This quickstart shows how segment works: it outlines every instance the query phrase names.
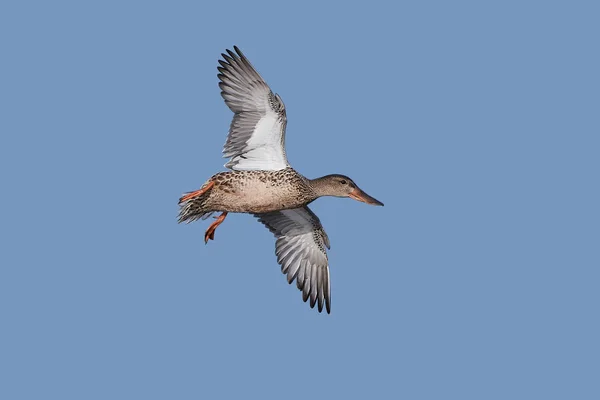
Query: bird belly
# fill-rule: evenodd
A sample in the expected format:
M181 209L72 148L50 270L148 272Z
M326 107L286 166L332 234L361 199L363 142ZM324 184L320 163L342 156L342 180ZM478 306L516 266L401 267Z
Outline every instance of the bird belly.
M257 179L232 180L228 182L224 182L217 187L210 199L211 207L215 211L222 211L246 213L264 213L273 211L300 207L308 203L293 185L285 185L280 182L267 179Z

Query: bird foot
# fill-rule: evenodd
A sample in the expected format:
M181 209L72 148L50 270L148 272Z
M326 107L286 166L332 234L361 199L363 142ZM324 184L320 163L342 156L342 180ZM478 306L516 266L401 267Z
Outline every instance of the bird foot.
M208 240L214 240L214 234L216 230L216 229L225 219L227 215L227 212L223 212L220 216L216 217L213 218L217 219L209 226L205 233L205 244L208 243Z

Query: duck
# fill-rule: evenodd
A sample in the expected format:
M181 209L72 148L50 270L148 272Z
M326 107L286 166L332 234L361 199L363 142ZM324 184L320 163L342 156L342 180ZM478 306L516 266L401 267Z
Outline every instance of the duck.
M324 309L331 314L331 292L329 264L327 252L330 248L329 239L318 217L307 205L323 196L347 197L370 205L383 206L382 202L367 194L349 177L339 174L332 174L313 179L307 178L290 166L286 156L285 141L287 121L285 105L281 97L274 93L237 46L233 46L233 51L228 49L222 54L217 69L221 95L228 107L234 114L223 150L223 157L229 159L225 166L227 171L214 174L197 190L184 193L179 200L178 223L188 223L207 218L215 213L220 213L205 232L204 241L214 240L215 231L230 213L247 213L256 217L275 237L275 252L278 263L289 284L295 281L304 302L310 301L310 308L317 307L320 314Z

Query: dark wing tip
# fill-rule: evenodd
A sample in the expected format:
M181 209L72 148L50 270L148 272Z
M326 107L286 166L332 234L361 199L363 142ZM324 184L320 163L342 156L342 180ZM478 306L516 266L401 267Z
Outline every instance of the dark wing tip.
M308 302L307 301L309 297L309 293L308 292L304 292L303 290L302 295L302 297L304 302Z
M324 301L325 309L327 313L327 314L331 314L331 308L330 299L327 297L325 297ZM320 314L323 310L323 302L319 301L318 304L318 311Z
M222 81L218 83L219 88L223 91L225 91L225 88L228 87L226 83ZM220 78L221 75L219 73L218 77Z
M223 58L229 66L233 65L234 59L227 54L223 53L221 53L222 58ZM222 66L221 60L219 62ZM230 52L229 49L228 52Z
M232 51L228 49L226 50L229 55L233 60L234 58L234 60L239 58L239 56Z

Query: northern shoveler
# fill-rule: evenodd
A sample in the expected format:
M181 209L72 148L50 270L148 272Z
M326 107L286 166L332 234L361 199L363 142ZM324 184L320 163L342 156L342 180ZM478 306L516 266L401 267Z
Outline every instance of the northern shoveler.
M189 222L206 218L215 212L222 212L205 232L205 243L214 239L215 230L224 220L229 212L251 213L275 235L277 259L290 284L295 280L305 302L310 298L310 307L317 305L320 313L324 306L330 314L331 295L328 260L325 248L330 249L329 240L318 218L306 205L322 196L349 197L368 204L383 206L381 202L365 193L347 176L335 174L315 179L308 179L293 169L288 163L285 150L286 110L281 97L273 92L239 49L234 45L235 52L228 50L219 61L218 74L222 96L234 115L223 151L224 157L231 159L224 166L232 171L216 173L198 190L184 194L180 199L179 222Z

